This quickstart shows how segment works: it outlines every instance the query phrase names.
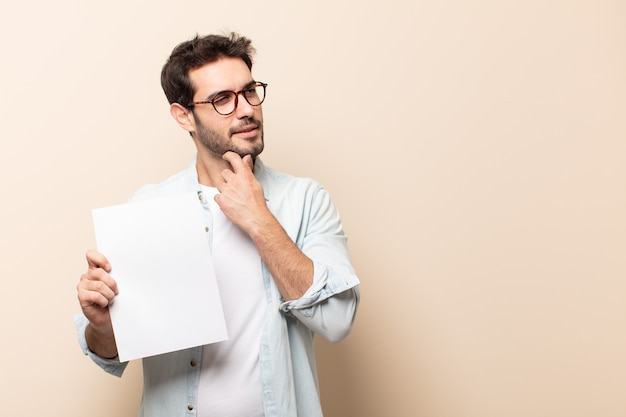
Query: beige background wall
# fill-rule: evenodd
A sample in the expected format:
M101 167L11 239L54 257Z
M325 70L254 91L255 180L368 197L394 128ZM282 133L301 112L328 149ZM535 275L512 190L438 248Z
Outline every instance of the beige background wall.
M170 118L159 84L159 69L175 44L195 34L232 29L252 37L258 49L256 77L270 84L265 110L268 145L264 161L280 169L319 179L331 191L344 219L354 263L362 280L363 301L353 333L340 345L318 342L319 369L327 417L431 417L626 416L626 4L622 1L318 1L314 2L268 1L209 2L205 1L4 1L0 2L0 162L2 193L0 224L1 416L135 416L140 390L140 363L133 363L122 380L104 374L80 354L70 317L78 310L74 288L84 268L83 253L94 246L90 209L120 203L141 184L158 181L187 165L193 153L191 142Z

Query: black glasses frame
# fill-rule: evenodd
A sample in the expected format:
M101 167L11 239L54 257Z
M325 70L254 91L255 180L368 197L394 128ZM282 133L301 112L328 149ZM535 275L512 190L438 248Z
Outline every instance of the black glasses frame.
M269 84L257 81L245 88L237 92L228 90L222 91L215 94L215 97L225 93L230 93L235 95L235 100L233 110L227 113L223 113L219 111L215 105L214 101L216 98L209 100L193 102L186 106L190 108L200 104L211 104L217 113L224 116L232 114L237 109L238 103L238 98L240 94L241 94L248 104L255 107L260 105L264 102L266 95L266 88ZM248 99L244 93L249 90L258 87L263 87L263 97L258 104L254 104L250 103Z

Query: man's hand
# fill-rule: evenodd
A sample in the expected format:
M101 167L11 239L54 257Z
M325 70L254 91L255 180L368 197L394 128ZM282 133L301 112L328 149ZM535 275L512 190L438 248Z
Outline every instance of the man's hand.
M109 275L112 267L105 256L96 251L88 251L86 255L88 266L87 272L82 275L77 287L78 298L82 311L90 322L85 333L89 349L103 357L113 357L117 355L110 315L109 308L118 292L117 282Z
M302 296L311 285L313 280L313 262L299 250L267 207L262 186L257 180L253 173L253 163L251 155L247 155L242 158L234 152L228 152L223 155L223 159L229 162L232 168L222 171L224 183L216 188L221 192L215 196L215 200L227 218L237 225L250 236L285 300L293 300Z
M250 235L263 226L272 216L267 207L262 186L253 175L253 161L251 156L247 155L242 158L236 153L230 151L223 154L223 159L229 162L232 168L222 171L222 177L225 182L217 187L220 193L215 196L215 200L226 217Z

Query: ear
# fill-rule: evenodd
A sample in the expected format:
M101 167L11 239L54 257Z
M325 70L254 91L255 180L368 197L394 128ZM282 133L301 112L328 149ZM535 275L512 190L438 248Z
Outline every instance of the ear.
M184 107L178 103L172 103L170 107L170 112L172 116L179 125L183 129L191 133L195 131L195 120L191 111L191 110Z

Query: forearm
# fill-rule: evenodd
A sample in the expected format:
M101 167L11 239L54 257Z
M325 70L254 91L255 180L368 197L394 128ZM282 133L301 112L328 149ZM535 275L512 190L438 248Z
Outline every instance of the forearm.
M101 327L97 327L90 323L85 329L85 337L89 350L99 356L106 359L115 358L118 354L117 349L112 329L110 326Z
M277 286L284 300L288 301L300 298L312 284L314 272L313 263L294 243L274 216L268 211L250 232L251 237L256 246L263 261L272 275Z

